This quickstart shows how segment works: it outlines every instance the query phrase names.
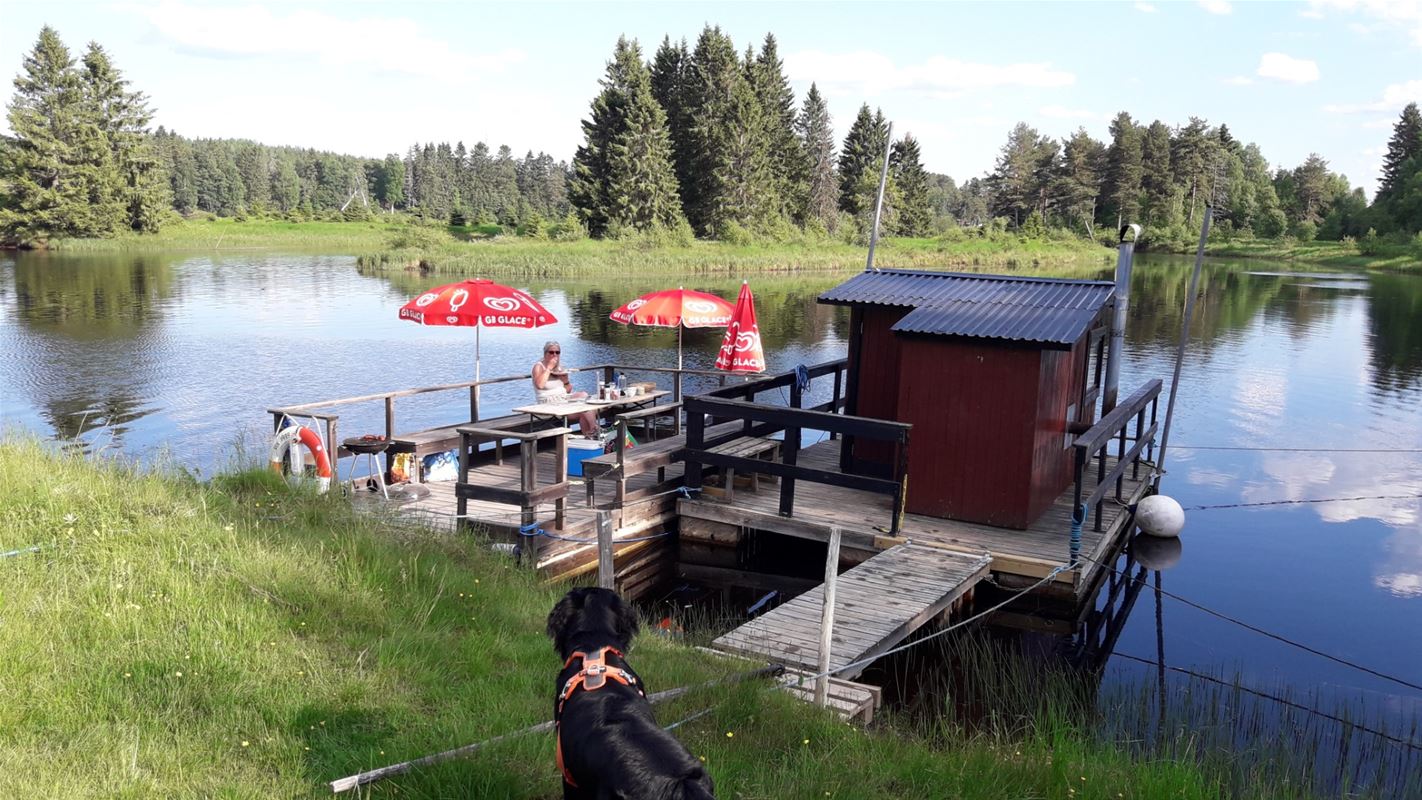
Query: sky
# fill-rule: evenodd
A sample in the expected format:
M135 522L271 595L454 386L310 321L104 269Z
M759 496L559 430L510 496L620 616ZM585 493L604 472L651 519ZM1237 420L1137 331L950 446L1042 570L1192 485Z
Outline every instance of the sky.
M158 123L188 136L242 138L377 157L426 141L483 142L570 159L582 136L580 127L619 34L638 39L649 59L664 35L693 42L705 24L720 25L742 49L773 32L799 99L814 81L826 96L840 138L863 102L883 109L898 136L909 132L920 140L925 166L960 181L989 172L1011 126L1022 120L1051 137L1066 137L1080 126L1105 141L1110 118L1123 109L1139 120L1183 124L1192 115L1227 124L1236 138L1258 144L1273 166L1295 167L1315 151L1371 195L1392 125L1406 102L1422 99L1422 0L1312 0L1301 2L893 3L703 3L205 2L20 2L0 0L0 67L17 74L42 25L53 25L77 56L90 39L102 44L135 87L149 94Z

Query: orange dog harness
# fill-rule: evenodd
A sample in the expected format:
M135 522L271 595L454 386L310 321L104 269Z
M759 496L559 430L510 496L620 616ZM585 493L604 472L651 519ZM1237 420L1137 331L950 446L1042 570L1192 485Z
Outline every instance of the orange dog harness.
M582 662L582 669L569 678L559 695L555 717L557 721L556 744L556 761L566 783L576 788L578 787L564 763L561 739L561 719L565 703L579 687L590 693L605 688L607 678L636 689L640 695L646 696L635 676L621 668L610 668L606 663L606 657L609 652L621 658L625 656L616 648L608 646L596 650L590 655L581 651L576 651L570 655L564 666L565 670L580 658Z

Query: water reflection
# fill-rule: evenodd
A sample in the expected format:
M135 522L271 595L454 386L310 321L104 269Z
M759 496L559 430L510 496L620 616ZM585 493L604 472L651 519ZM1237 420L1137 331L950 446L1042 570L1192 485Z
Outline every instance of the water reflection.
M1397 393L1415 390L1422 381L1422 281L1414 276L1382 274L1373 277L1371 290L1368 294L1369 324L1369 361L1375 386L1383 393Z

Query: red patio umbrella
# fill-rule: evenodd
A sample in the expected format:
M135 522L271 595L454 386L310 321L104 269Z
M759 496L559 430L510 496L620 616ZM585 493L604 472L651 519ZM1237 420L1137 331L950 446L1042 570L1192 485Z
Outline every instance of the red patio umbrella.
M747 282L743 281L732 317L728 325L715 366L718 370L759 373L765 371L765 360L754 305L754 299Z
M682 328L723 327L730 321L734 309L726 301L716 296L679 287L675 290L665 290L644 294L612 312L609 317L617 323L678 328L678 369L682 368Z
M430 289L399 308L399 317L425 325L448 326L474 326L476 330L476 381L480 380L480 328L485 326L496 327L533 328L555 323L556 317L524 291L499 284L487 279L471 279Z

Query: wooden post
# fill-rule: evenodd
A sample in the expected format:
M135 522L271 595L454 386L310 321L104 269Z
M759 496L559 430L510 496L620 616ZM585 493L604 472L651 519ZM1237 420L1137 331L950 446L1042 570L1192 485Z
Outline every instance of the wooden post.
M782 462L789 466L795 466L797 462L801 435L801 427L787 427L784 432L784 439L782 449ZM796 480L788 475L781 477L778 515L785 517L793 517L795 486Z
M393 438L395 421L394 408L394 397L387 395L384 400L385 420L385 435L387 443Z
M683 481L685 486L690 490L700 490L702 483L702 464L694 459L694 452L704 449L704 427L705 421L704 414L698 410L684 405L687 429L686 438L686 446L687 454L684 460L684 472Z
M457 485L467 484L470 465L470 450L471 444L469 435L461 433L458 460L459 477ZM454 526L456 532L464 521L468 508L468 499L461 493L457 492L456 509L457 516ZM415 463L419 463L418 457Z
M470 417L471 423L476 423L480 421L479 394L479 387L476 385L470 387L469 391L470 411Z
M831 654L837 579L841 538L841 531L837 526L831 529L825 568L825 577L820 634L819 652L815 693L815 705L827 706Z
M558 484L567 484L568 474L567 441L569 433L556 437L554 451L555 462L554 471L554 482ZM566 526L566 493L555 500L555 525L562 531Z
M615 590L615 576L613 542L613 531L610 511L600 510L596 512L597 541L598 549L598 586L605 589Z
M536 441L521 441L520 446L520 487L526 496L536 488ZM530 568L536 570L539 546L538 537L533 530L526 531L520 530L521 560ZM521 511L521 526L526 529L536 524L536 509L528 505L525 498Z
M681 403L683 399L683 376L681 372L675 372L673 379L673 403ZM673 411L673 435L681 435L682 429L681 413L679 409Z

